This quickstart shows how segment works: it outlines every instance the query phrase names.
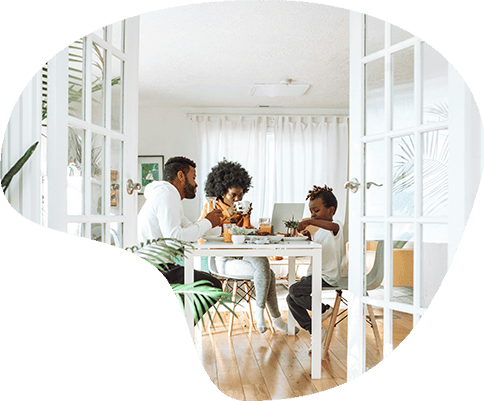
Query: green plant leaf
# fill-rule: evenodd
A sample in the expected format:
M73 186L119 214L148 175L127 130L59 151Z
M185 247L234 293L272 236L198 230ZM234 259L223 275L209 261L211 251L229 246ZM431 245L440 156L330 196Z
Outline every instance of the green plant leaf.
M39 143L38 141L32 145L24 154L14 165L5 175L2 179L1 183L3 192L5 193L13 178L22 168L28 160L32 155Z
M201 319L204 310L208 310L210 306L217 302L236 316L235 312L229 305L233 303L232 298L232 294L225 292L218 288L212 286L209 281L203 280L188 284L172 284L171 286L183 309L184 303L184 298L187 297L189 306L193 313L195 324ZM191 243L170 238L159 238L155 240L148 240L146 244L142 243L138 246L129 247L125 249L133 253L163 271L168 269L168 263L177 263L176 257L182 257L187 252L191 252L194 247ZM220 319L223 320L217 308L216 312ZM213 323L211 315L207 313L211 322Z
M195 325L201 319L204 310L207 310L210 305L217 301L229 311L237 317L234 311L229 307L229 303L232 303L232 295L210 285L210 282L204 280L189 284L172 284L171 286L183 309L185 296L188 296L189 301L188 303L193 313ZM209 313L208 315L211 322L213 322ZM218 316L222 319L220 314L217 309Z

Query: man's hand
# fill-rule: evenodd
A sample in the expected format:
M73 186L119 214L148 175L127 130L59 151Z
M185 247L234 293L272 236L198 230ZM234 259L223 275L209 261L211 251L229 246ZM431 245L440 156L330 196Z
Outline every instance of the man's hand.
M209 220L211 222L212 226L212 228L215 227L220 226L221 222L223 218L223 214L221 210L217 209L215 209L207 214L205 218Z

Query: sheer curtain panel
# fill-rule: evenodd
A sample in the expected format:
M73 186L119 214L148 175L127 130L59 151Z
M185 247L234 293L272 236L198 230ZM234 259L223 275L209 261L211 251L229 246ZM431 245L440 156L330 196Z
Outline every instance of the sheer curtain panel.
M248 172L252 177L252 187L243 199L253 202L252 224L258 226L258 219L262 212L260 205L263 205L266 196L265 189L267 176L266 172L267 160L266 140L267 124L267 116L222 116L192 115L192 122L197 142L198 155L197 166L197 173L200 189L199 193L200 211L206 199L204 188L207 176L213 166L224 159L239 162Z
M280 116L275 118L274 125L274 163L275 167L274 192L273 196L274 202L305 202L308 191L315 185L322 186L326 184L331 187L338 201L338 209L335 217L341 221L345 222L346 196L344 184L347 179L348 153L348 117L299 117Z

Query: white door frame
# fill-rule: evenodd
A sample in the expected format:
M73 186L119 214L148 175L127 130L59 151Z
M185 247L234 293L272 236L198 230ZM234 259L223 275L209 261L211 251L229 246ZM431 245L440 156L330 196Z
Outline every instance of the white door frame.
M415 134L415 154L420 155L423 147L421 136L423 132L448 128L449 146L449 200L449 217L422 216L422 164L420 158L415 158L416 181L415 186L415 208L414 217L399 218L392 216L390 199L392 195L392 169L392 138L402 133L393 131L389 114L391 108L390 53L409 45L414 46L415 121L421 122L422 98L422 41L415 37L402 42L388 51L391 25L385 22L386 49L366 57L364 53L364 14L350 11L350 155L349 178L356 177L361 183L360 190L349 195L349 239L350 245L349 302L347 372L348 382L366 371L366 359L365 340L366 336L365 309L366 303L384 308L384 358L393 350L393 310L413 314L414 328L425 311L422 292L423 281L422 248L422 230L425 224L442 224L442 228L448 231L448 248L447 269L451 262L461 238L471 210L481 177L483 148L484 144L482 122L477 107L467 86L461 77L449 63L448 69L449 107L448 121L424 124L416 123L412 129ZM392 285L385 285L385 300L377 300L364 296L363 279L365 272L364 223L375 222L384 223L385 257L385 283L393 283L393 249L392 224L409 221L414 224L414 299L412 305L396 302L392 298ZM385 139L386 166L385 179L385 211L383 217L365 217L364 196L366 179L364 175L365 167L364 143L375 140L364 136L365 63L373 57L379 57L386 54L385 69L385 133L378 139Z
M130 178L136 183L137 177L138 132L138 75L139 53L139 17L134 17L125 21L125 37L124 52L111 44L111 26L106 27L106 36L102 38L92 33L83 39L85 48L89 49L94 40L106 50L106 76L110 78L111 58L112 54L124 62L123 91L124 112L121 132L111 131L111 85L106 83L105 106L106 122L104 127L91 123L91 77L90 68L85 68L83 74L85 82L84 87L85 108L83 120L68 114L68 109L68 56L69 52L68 48L61 51L49 62L47 162L48 180L48 227L67 233L68 223L81 223L85 225L84 236L91 239L91 223L104 223L104 242L109 243L110 233L110 223L123 223L123 237L122 248L137 244L136 218L137 214L137 192L129 196L126 192L126 183ZM91 175L90 163L85 163L83 174L84 182L84 213L69 217L67 207L67 179L66 175L68 140L68 126L85 130L84 159L91 150L91 134L96 133L104 137L103 187L104 211L103 215L93 216L90 209L91 197L91 187L88 179ZM122 213L118 215L110 215L110 199L111 139L116 139L123 143L122 162L123 166L120 186L123 196ZM91 51L85 53L85 66L91 66Z

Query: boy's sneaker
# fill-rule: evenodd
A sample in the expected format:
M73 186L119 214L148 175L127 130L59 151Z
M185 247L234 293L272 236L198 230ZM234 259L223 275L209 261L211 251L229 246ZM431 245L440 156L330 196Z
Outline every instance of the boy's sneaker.
M321 328L321 343L323 343L325 338L327 334L327 330L323 328ZM311 344L308 351L308 355L311 355L312 353L312 334L311 337Z
M328 309L327 309L322 313L321 320L323 322L329 318L333 313L334 309L330 306L329 305Z

